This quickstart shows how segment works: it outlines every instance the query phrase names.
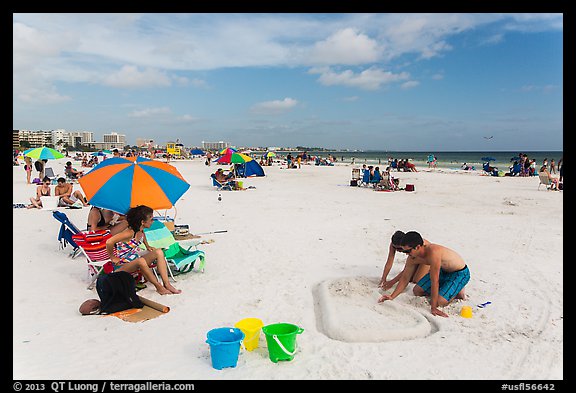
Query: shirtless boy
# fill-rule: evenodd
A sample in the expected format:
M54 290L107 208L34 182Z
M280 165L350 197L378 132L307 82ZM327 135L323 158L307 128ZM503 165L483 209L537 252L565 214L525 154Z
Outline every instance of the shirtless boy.
M401 241L405 233L398 230L393 235L390 242L388 255L380 282L379 287L385 290L390 288L399 281L403 273L403 270L391 280L387 280L388 275L392 267L395 257L396 251L404 253L403 249L401 245ZM431 266L424 264L420 264L413 272L413 273L409 278L409 282L413 283L417 283L423 276L429 272ZM411 257L407 257L408 260Z
M67 183L65 178L61 177L57 180L57 184L55 187L55 195L60 197L59 206L69 206L74 204L78 200L82 202L83 206L89 206L85 199L83 195L79 190L73 191L73 184Z
M424 240L419 233L413 231L405 233L401 241L402 249L408 256L405 268L395 290L389 295L384 293L377 302L394 299L403 292L416 268L422 264L430 265L430 271L414 286L413 293L417 296L431 295L431 314L445 317L449 316L437 308L447 306L454 298L465 299L464 287L470 279L470 272L462 257L454 251L446 247Z

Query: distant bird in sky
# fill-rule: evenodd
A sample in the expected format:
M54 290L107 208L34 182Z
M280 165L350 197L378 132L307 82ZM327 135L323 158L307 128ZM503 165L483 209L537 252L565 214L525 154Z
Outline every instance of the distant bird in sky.
M491 139L494 137L492 136L487 136L489 137L485 136L484 135L484 139Z

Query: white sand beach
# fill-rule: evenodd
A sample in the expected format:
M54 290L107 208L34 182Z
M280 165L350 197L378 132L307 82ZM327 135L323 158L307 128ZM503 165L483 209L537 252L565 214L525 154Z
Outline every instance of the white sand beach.
M563 379L563 192L538 189L539 177L522 178L480 176L480 171L425 170L392 174L405 183L415 184L415 191L376 192L369 188L349 187L352 165L321 166L305 165L299 170L265 166L266 177L245 179L244 186L256 187L243 191L216 191L209 176L218 166L205 166L201 159L171 162L192 186L177 203L176 224L189 224L192 234L223 230L228 232L201 236L214 243L199 245L206 254L206 270L178 276L175 284L182 294L160 296L150 284L138 294L171 307L169 313L143 323L130 323L111 316L82 316L77 310L84 300L98 297L96 290L88 291L87 263L83 257L69 258L70 247L60 250L57 238L60 225L49 210L13 208L13 379L114 380L557 380ZM459 253L470 267L471 279L466 288L467 300L458 300L443 308L449 318L431 316L428 299L412 295L413 283L393 302L376 303L381 293L377 286L388 252L389 239L396 230L416 231L433 243L443 244ZM266 324L287 322L305 329L297 338L298 350L293 360L274 363L269 359L265 337L261 334L259 348L251 352L241 349L236 368L213 369L206 334L211 329L229 326L246 317L260 318ZM23 165L13 167L13 203L28 203L36 188L26 183ZM84 230L89 209L60 209L80 228ZM397 254L390 278L403 269L405 256ZM467 319L458 315L463 304L473 307L473 318ZM62 173L66 159L48 161L56 173ZM491 301L485 308L476 306Z

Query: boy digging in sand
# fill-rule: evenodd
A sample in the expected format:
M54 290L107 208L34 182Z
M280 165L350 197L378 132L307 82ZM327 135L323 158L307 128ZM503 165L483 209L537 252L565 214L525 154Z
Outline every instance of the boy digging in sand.
M404 270L398 284L392 294L383 294L377 302L394 299L403 292L418 265L425 264L430 266L430 271L420 279L412 291L417 296L431 295L431 314L446 317L449 316L437 308L447 306L454 298L465 299L464 287L470 279L469 269L461 256L449 248L424 240L419 233L413 231L405 233L401 241L402 251L408 255Z

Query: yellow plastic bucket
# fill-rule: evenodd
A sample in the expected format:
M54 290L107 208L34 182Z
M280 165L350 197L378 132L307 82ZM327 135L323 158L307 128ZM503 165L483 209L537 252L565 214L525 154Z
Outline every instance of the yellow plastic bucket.
M260 319L256 318L246 318L237 322L234 326L242 331L245 335L243 343L247 351L251 351L257 348L259 343L260 333L263 323Z

